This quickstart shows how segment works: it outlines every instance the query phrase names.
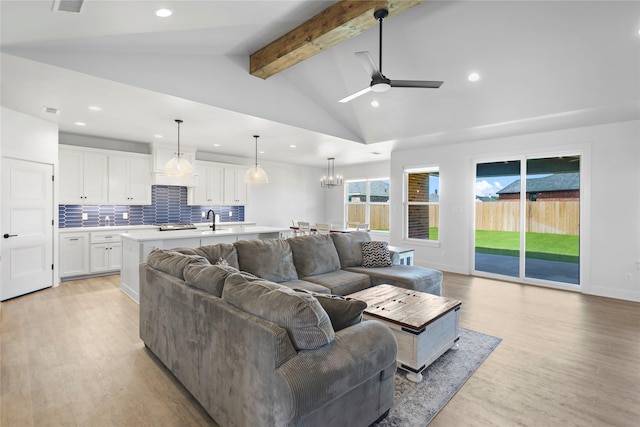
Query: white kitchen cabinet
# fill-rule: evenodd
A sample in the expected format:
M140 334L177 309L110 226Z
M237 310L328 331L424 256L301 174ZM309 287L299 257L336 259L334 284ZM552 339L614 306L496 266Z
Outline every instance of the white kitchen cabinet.
M147 205L151 204L151 156L128 154L127 156L113 155L109 155L109 203L120 205Z
M108 203L108 156L102 153L85 150L80 150L60 148L59 153L59 189L60 193L59 202L62 204L104 204Z
M195 166L198 177L196 185L190 191L189 196L189 204L196 205L219 205L223 204L223 199L225 171L224 167L215 163L197 162Z
M120 270L122 262L122 246L120 234L117 232L91 232L90 259L90 274L102 273Z
M232 166L226 166L224 169L224 194L223 205L245 205L247 202L247 190L244 178L247 168Z
M61 278L86 275L90 273L89 250L89 233L85 232L76 232L72 233L60 233L59 243L60 245L60 255L59 253L60 264L59 273Z

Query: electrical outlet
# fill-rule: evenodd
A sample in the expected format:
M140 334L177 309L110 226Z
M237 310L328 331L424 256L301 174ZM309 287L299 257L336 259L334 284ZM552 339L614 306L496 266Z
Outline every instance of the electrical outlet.
M88 213L82 213L82 220L88 220Z
M201 218L205 218L205 213L203 210L201 213Z
M128 217L128 212L123 212L122 217L122 218L126 220L127 218L128 220L129 215Z
M228 214L229 214L229 217L232 217L233 215L233 214L230 210Z
M632 273L626 273L626 280L627 282L631 282L633 280L633 276Z

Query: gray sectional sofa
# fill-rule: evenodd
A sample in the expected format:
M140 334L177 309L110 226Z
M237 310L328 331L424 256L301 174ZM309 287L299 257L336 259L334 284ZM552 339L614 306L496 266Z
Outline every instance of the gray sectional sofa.
M251 240L193 248L154 251L140 267L140 337L148 347L221 426L367 426L386 415L393 403L397 347L395 338L387 327L376 321L361 321L365 303L336 295L346 295L380 283L390 283L440 295L442 276L440 272L413 266L393 265L382 268L362 268L362 243L372 240L366 231L344 234L318 235L279 240Z

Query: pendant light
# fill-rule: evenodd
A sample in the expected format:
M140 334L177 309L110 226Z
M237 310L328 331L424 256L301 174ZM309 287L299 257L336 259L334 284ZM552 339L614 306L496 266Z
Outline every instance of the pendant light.
M268 183L268 177L265 171L259 166L258 161L258 151L257 146L259 135L252 135L255 139L255 162L254 166L250 167L245 174L245 183L252 185L262 185Z
M335 175L334 164L334 158L328 158L327 175L321 178L321 188L327 188L331 189L337 186L343 186L343 178L339 175Z
M184 155L180 151L180 126L183 120L178 119L174 119L178 127L178 136L177 140L178 146L178 150L175 154L173 158L167 162L164 168L164 174L167 176L183 178L191 177L193 173L193 169L191 164L187 160L182 157Z

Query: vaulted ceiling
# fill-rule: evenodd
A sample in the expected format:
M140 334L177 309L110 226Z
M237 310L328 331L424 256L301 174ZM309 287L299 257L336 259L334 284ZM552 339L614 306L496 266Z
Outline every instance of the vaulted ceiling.
M378 61L378 27L372 15L372 27L266 79L249 74L249 55L336 3L329 1L112 1L86 0L78 14L53 11L51 1L0 1L1 105L58 123L61 131L151 143L175 144L175 118L184 119L180 137L183 144L210 153L251 158L255 134L260 134L261 158L323 167L327 157L336 157L336 165L386 159L395 150L640 118L640 3L620 1L445 1L427 1L384 21L383 73L392 79L445 81L440 89L395 89L382 93L368 93L346 104L337 101L368 86L370 79L353 52L368 51ZM161 6L171 8L174 15L161 20L152 13ZM57 117L41 111L43 105L61 109ZM466 77L476 71L481 79L472 83ZM90 105L102 107L100 112L87 110Z

